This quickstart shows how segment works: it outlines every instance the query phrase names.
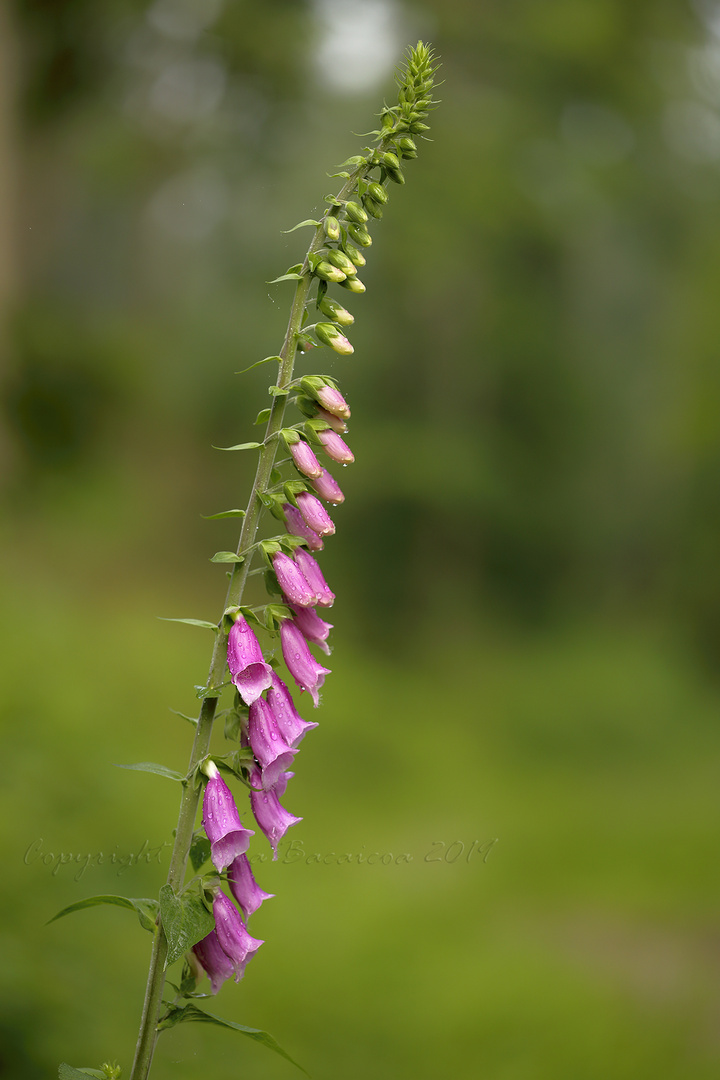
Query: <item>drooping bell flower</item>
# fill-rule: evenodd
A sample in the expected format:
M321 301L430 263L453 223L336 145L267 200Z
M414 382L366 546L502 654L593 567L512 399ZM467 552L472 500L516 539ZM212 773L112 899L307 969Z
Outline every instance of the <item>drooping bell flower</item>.
M354 462L354 455L350 449L341 437L336 431L326 429L318 432L318 437L322 444L325 451L330 458L335 461L342 464L348 464Z
M274 853L273 860L277 860L277 847L287 830L302 819L291 814L280 805L278 797L278 790L284 791L281 785L277 785L275 789L262 790L260 771L255 769L251 772L250 779L251 786L250 795L251 805L257 824L270 843Z
M288 669L301 690L307 690L313 699L316 708L319 703L319 691L324 682L325 675L330 673L330 669L325 669L311 654L304 636L292 619L282 619L280 627L281 644L284 659Z
M259 908L265 899L271 898L276 894L268 894L258 886L251 869L250 863L246 855L242 855L233 861L228 871L228 882L234 898L242 910L247 919Z
M317 494L323 499L335 505L342 503L345 498L344 494L335 480L327 470L323 469L321 475L312 480L312 484Z
M254 938L250 935L238 911L232 902L222 891L218 890L213 898L213 913L216 924L215 929L219 943L223 951L231 962L236 982L242 978L246 965L264 942Z
M335 596L327 584L316 560L307 552L299 547L295 553L295 560L316 596L318 604L322 606L332 606Z
M309 729L319 726L316 722L308 722L302 719L295 708L292 696L286 685L274 671L272 684L267 693L267 702L274 714L279 730L287 744L291 747L297 747ZM280 784L279 779L274 785L277 794L281 797L283 792L279 790ZM293 774L284 774L288 776Z
M232 676L232 681L246 705L251 705L270 685L272 668L264 659L259 642L244 616L239 615L230 630L228 638L228 666Z
M226 980L234 974L235 970L234 966L220 944L216 931L213 929L207 936L193 946L192 951L197 960L211 981L211 994L216 994Z
M303 492L298 495L296 500L301 514L307 525L320 536L332 535L335 531L335 525L320 501L308 492Z
M277 577L279 585L289 602L302 606L311 606L317 603L317 595L304 576L302 571L295 561L283 552L278 552L272 556L273 569Z
M285 503L282 508L285 514L287 527L290 534L298 536L305 540L310 550L322 550L324 546L322 538L313 530L308 526L298 509L291 504Z
M307 641L317 645L329 656L331 651L326 641L333 626L321 618L314 609L300 607L291 605L294 616L294 621Z
M221 872L238 856L248 851L250 838L255 832L243 827L231 791L220 775L217 766L210 760L204 767L209 778L205 788L203 800L203 826L211 843L211 859L216 869Z
M289 450L294 463L297 469L306 476L313 478L319 476L322 471L322 467L308 443L301 439L289 445Z
M265 699L260 698L250 706L248 731L249 741L252 751L262 770L262 787L268 788L274 785L281 774L291 766L293 758L297 751L288 745L281 734L278 723L273 710Z

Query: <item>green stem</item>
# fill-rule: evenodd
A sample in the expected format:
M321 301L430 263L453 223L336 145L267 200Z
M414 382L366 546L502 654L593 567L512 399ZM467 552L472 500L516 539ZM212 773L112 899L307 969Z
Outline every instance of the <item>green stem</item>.
M139 1034L130 1080L144 1080L148 1077L158 1033L157 1028L164 986L167 941L159 919L155 932ZM265 437L238 544L237 553L247 552L255 540L263 507L259 497L268 487L278 448L277 434L283 426L287 395L277 395L273 399ZM323 245L324 231L321 225L316 231L303 264L302 278L297 284L285 338L280 354L281 360L277 384L282 389L292 382L297 344L312 278L309 268L309 257ZM168 871L167 883L177 890L184 879L201 790L191 781L184 783L173 850ZM189 762L187 775L191 776L209 751L218 697L205 697L201 708ZM227 639L221 618L216 636L207 684L208 688L221 686L226 669ZM243 562L234 564L226 596L225 610L240 605L254 554L250 552ZM345 199L357 182L357 169L337 196Z

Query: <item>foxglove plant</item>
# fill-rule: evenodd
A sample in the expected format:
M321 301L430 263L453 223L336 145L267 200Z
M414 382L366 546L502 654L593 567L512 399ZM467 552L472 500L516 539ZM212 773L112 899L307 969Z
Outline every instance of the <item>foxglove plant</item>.
M370 225L382 217L392 186L404 184L403 163L417 156L413 136L424 136L436 68L431 50L420 41L398 76L398 104L383 108L372 146L345 161L336 175L344 181L320 219L300 222L315 229L305 259L274 280L294 282L295 288L286 335L279 355L265 358L278 364L277 382L270 389L272 404L257 417L266 424L265 439L226 448L259 451L257 468L246 511L230 510L213 517L243 517L237 551L216 553L212 561L231 567L225 607L218 626L196 620L178 620L208 626L216 635L207 684L197 690L201 703L188 770L184 777L160 765L133 766L181 780L183 789L168 877L158 900L93 897L59 913L106 901L134 908L153 937L149 974L131 1080L147 1079L159 1032L187 1020L209 1021L249 1034L288 1057L268 1034L217 1018L194 1004L202 976L208 976L212 995L231 977L238 981L263 942L252 936L245 923L269 896L254 879L247 853L253 830L244 825L232 791L219 771L249 789L249 811L277 857L277 848L288 829L301 820L281 805L301 739L316 724L299 716L292 695L260 641L278 639L288 673L316 708L328 669L313 656L310 645L329 653L328 636L332 627L315 610L332 606L335 598L315 557L336 528L324 503L339 505L345 496L321 459L347 466L355 457L344 439L351 411L335 380L326 375L294 375L296 354L325 345L344 358L354 352L346 333L355 317L327 291L334 284L357 296L366 291L357 271L367 262L362 251L371 245ZM236 746L223 756L209 753L221 693L232 685L234 702L225 712L225 735ZM254 558L263 559L270 601L256 608L242 602ZM165 968L184 957L183 971L173 996L165 997ZM257 539L265 510L285 526L281 534ZM283 449L299 478L287 479L277 458ZM301 418L289 425L285 416L289 405L295 406ZM61 1077L86 1075L64 1064ZM202 830L195 831L197 812L202 799ZM185 884L188 860L197 874ZM312 323L314 308L321 317Z

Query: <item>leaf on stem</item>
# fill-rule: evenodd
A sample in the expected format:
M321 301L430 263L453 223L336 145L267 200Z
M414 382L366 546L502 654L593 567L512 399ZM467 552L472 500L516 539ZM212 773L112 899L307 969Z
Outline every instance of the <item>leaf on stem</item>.
M321 224L321 222L313 219L305 219L294 226L288 230L280 230L284 234L289 234L302 227L307 226L319 227Z
M263 444L255 441L251 441L227 447L222 447L214 446L211 448L223 451L237 451L260 448Z
M234 552L228 551L221 551L216 553L211 557L210 561L214 563L242 563L244 560L244 556L238 555Z
M184 778L182 774L166 767L161 764L150 762L140 762L127 764L115 763L115 767L125 769L150 773L162 776L177 781L182 781Z
M280 363L282 363L282 357L275 355L264 358L254 363L245 369L244 369L234 374L240 375L244 374L256 367L268 362L273 361Z
M192 1004L179 1008L173 1007L157 1027L161 1029L172 1027L182 1022L189 1022L194 1021L210 1023L237 1031L253 1039L283 1057L305 1074L307 1076L311 1075L295 1061L289 1055L277 1042L273 1037L266 1032L259 1029L247 1027L232 1021L225 1020L204 1011Z
M116 895L96 895L77 902L66 907L59 912L48 921L47 925L68 914L91 907L101 905L117 906L134 910L138 915L141 925L146 929L153 931L159 908L158 902L154 899L142 898L128 898Z
M190 618L177 618L157 617L162 621L169 621L178 623L182 623L193 626L209 629L216 633L218 629L217 624L215 624L206 620L201 620Z
M203 519L208 520L244 517L246 512L241 509L233 509L209 515L200 515Z
M166 961L166 967L178 959L195 944L207 936L214 927L215 923L213 916L199 897L191 894L176 895L170 885L166 884L160 889L160 913L163 929L168 942L168 953Z
M58 1074L59 1080L87 1080L87 1076L101 1079L107 1075L101 1071L90 1068L75 1068L65 1063L59 1064L59 1070Z

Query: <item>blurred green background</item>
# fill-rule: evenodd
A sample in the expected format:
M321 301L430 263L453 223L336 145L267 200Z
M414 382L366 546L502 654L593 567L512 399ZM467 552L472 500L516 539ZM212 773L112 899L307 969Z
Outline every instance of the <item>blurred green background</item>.
M354 410L350 438L356 457L322 564L336 593L333 671L284 803L305 820L289 834L295 853L255 866L262 887L277 894L250 923L266 943L239 986L228 983L210 1009L269 1032L316 1077L510 1080L716 1077L718 1067L718 649L720 645L720 3L664 0L264 0L17 0L0 8L0 300L3 593L4 859L0 1076L25 1080L54 1075L59 1060L90 1066L115 1057L130 1071L150 943L131 913L101 907L46 926L57 909L96 892L153 897L164 879L178 793L169 781L112 767L146 759L184 769L191 730L169 710L194 710L193 684L205 682L210 644L202 631L158 621L157 616L218 619L224 595L224 573L208 557L235 544L235 526L199 516L245 503L253 461L211 449L254 438L253 417L267 402L268 368L234 374L281 345L291 286L265 284L302 257L309 234L282 232L320 209L336 164L360 148L407 43L429 39L442 56L444 84L430 137L375 230L349 360L324 351L300 363L336 375ZM279 1080L298 1075L288 1063L232 1033L189 1024L161 1037L153 1077Z

